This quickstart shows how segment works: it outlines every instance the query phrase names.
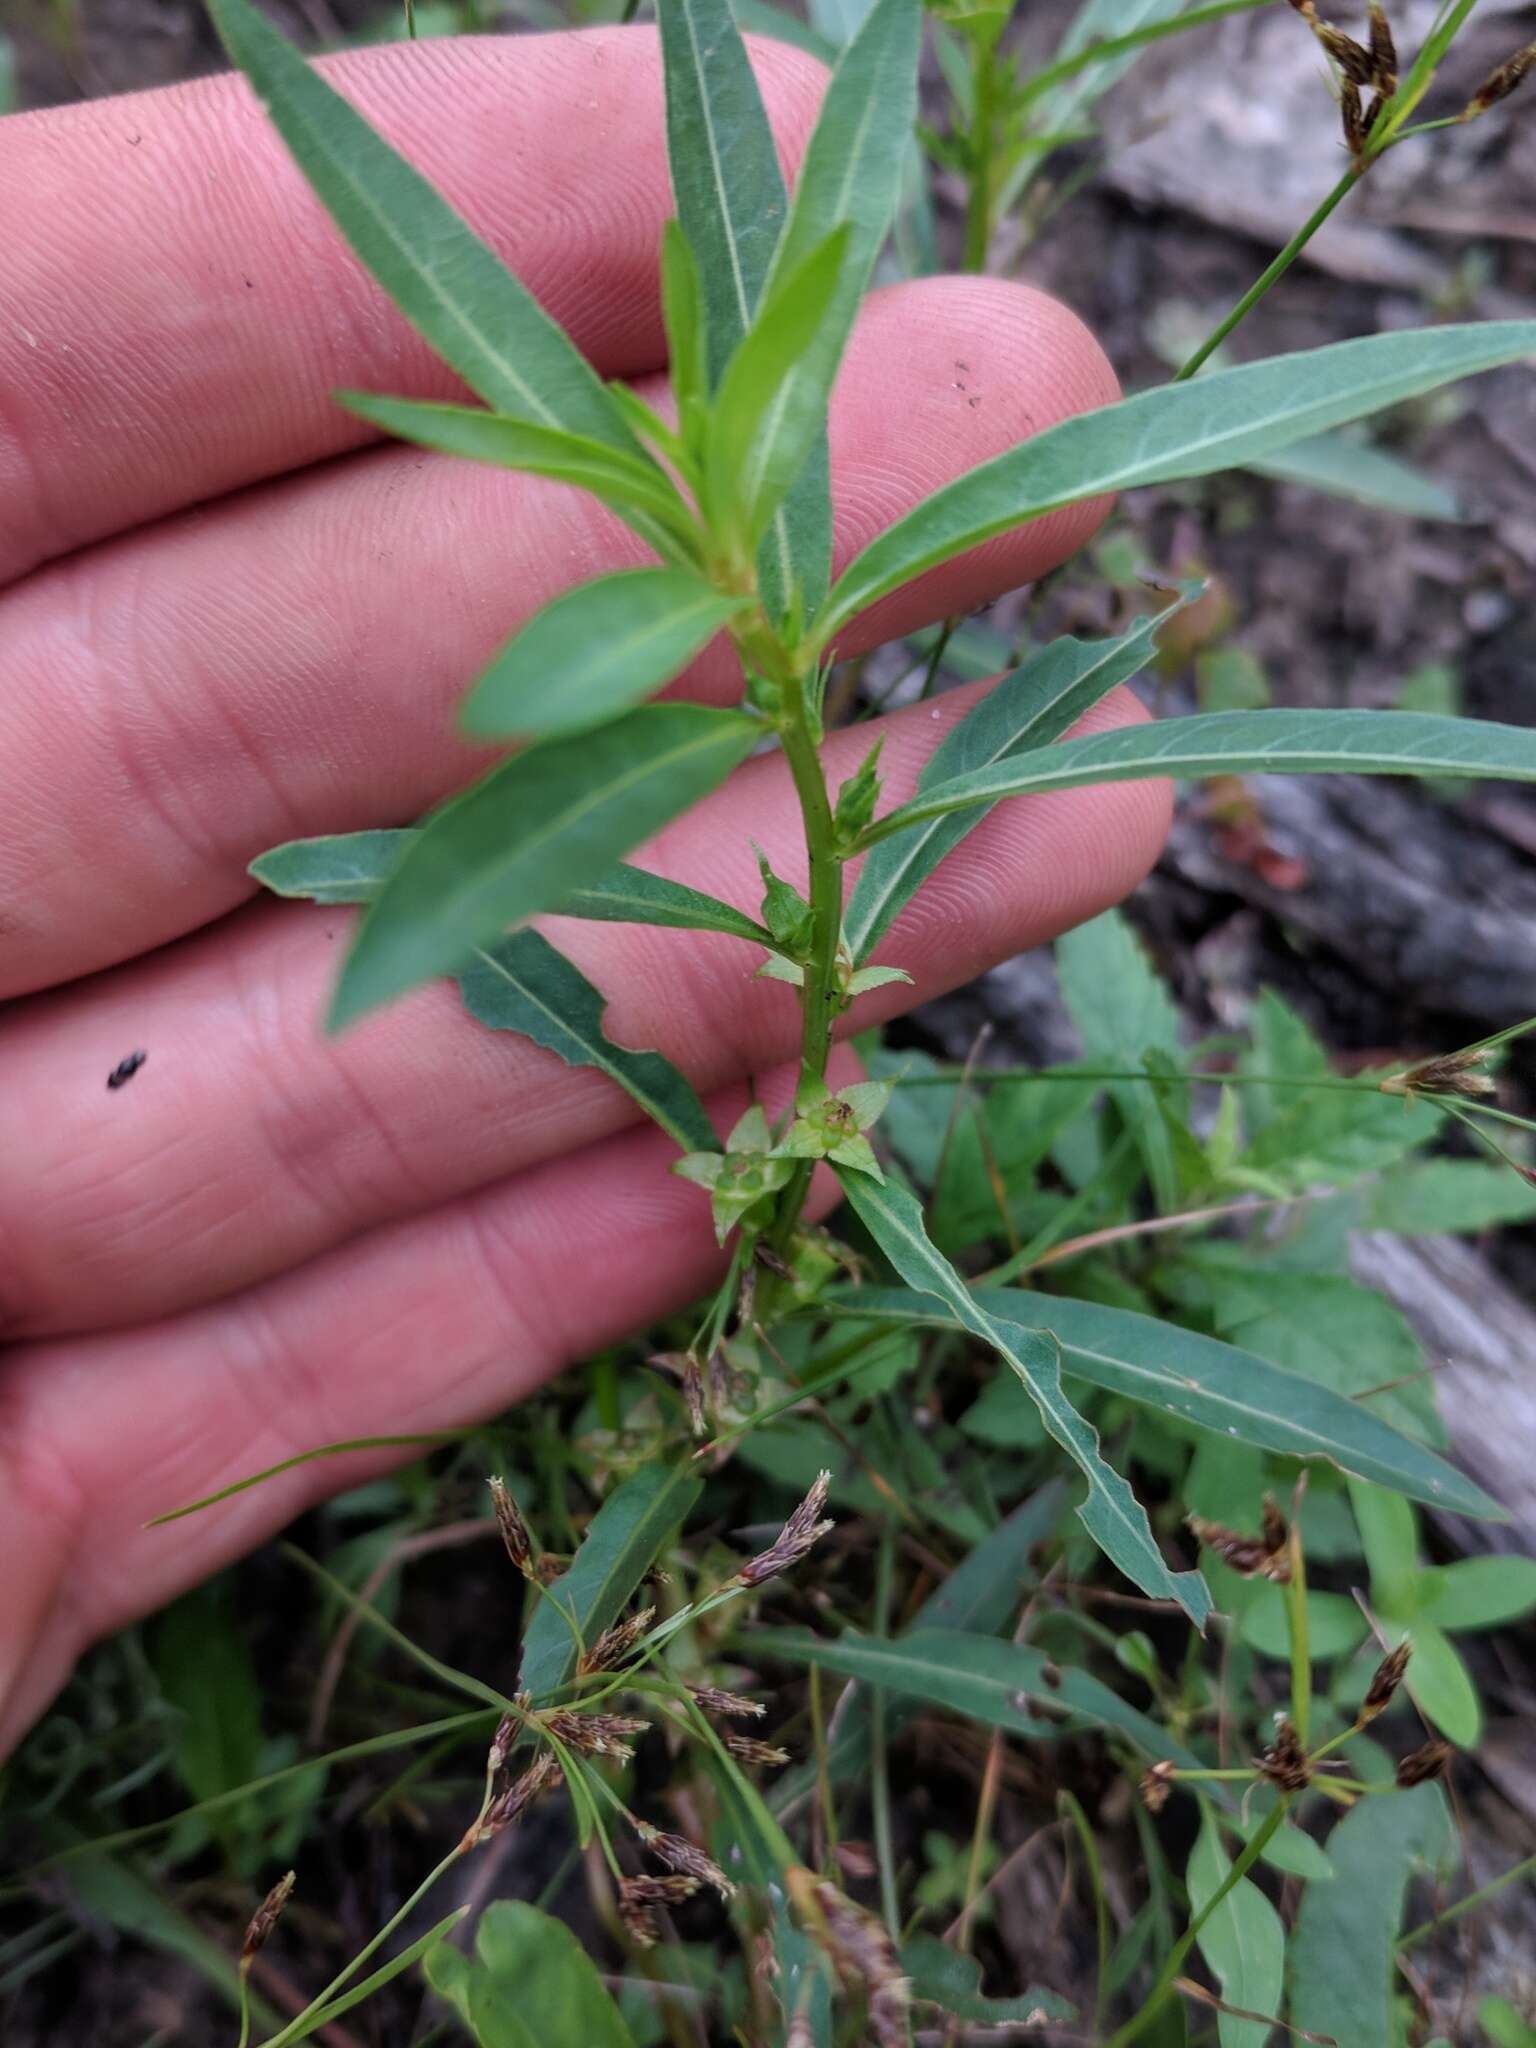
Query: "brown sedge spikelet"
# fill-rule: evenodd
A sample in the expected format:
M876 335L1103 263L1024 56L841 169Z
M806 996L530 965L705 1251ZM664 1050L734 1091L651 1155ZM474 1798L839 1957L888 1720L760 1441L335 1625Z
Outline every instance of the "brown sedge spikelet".
M845 1988L864 1994L870 2048L904 2048L910 2037L911 1985L902 1970L892 1937L881 1920L851 1900L833 1884L802 1869L789 1873L790 1890L808 1933L827 1954Z
M1398 82L1397 55L1392 31L1381 0L1369 0L1370 37L1369 50L1372 73L1370 84L1383 99L1388 98L1396 91Z
M1147 1811L1155 1815L1165 1807L1170 1796L1175 1767L1170 1760L1161 1760L1151 1765L1142 1776L1139 1785L1139 1793L1143 1804Z
M723 1738L724 1745L729 1754L740 1762L753 1766L774 1767L785 1765L791 1760L789 1752L777 1746L746 1736L727 1733Z
M655 1908L687 1900L699 1890L699 1880L686 1874L664 1877L645 1876L623 1879L619 1883L618 1913L625 1930L636 1945L647 1949L655 1946L660 1933L655 1917Z
M1496 1082L1483 1070L1488 1056L1485 1048L1473 1048L1426 1060L1381 1080L1380 1091L1412 1098L1417 1094L1455 1094L1474 1099L1496 1093Z
M722 1899L728 1901L735 1895L736 1888L712 1858L684 1837L657 1829L641 1822L638 1832L647 1849L676 1874L693 1878L715 1889Z
M1312 1782L1313 1768L1302 1746L1294 1724L1288 1718L1278 1717L1276 1723L1274 1738L1262 1756L1254 1761L1261 1774L1283 1792L1292 1793L1302 1791Z
M509 1557L517 1570L525 1576L531 1574L532 1546L528 1528L515 1501L501 1476L492 1476L488 1482L498 1526Z
M559 1709L541 1716L542 1724L550 1736L566 1747L580 1754L605 1757L626 1762L634 1756L634 1750L630 1739L647 1733L651 1724L643 1719L601 1712L581 1712L571 1709Z
M806 1496L790 1516L772 1545L746 1563L729 1583L754 1588L801 1562L817 1541L835 1525L823 1516L831 1474L823 1469L817 1476Z
M484 1814L467 1832L460 1847L465 1850L472 1849L514 1824L541 1793L561 1779L561 1767L553 1752L546 1750L540 1752L526 1770L492 1802Z
M763 1717L767 1710L764 1704L727 1690L710 1686L689 1686L687 1690L694 1701L705 1713L725 1718Z
M1357 1715L1357 1725L1362 1727L1377 1717L1392 1701L1401 1683L1412 1652L1411 1642L1405 1640L1389 1652L1376 1668Z
M1476 118L1513 93L1536 66L1536 41L1522 47L1495 69L1477 89L1460 118L1464 120Z
M1440 1739L1432 1739L1400 1760L1396 1768L1395 1781L1399 1788L1405 1789L1436 1780L1443 1776L1454 1752L1450 1744Z
M592 1674L612 1669L626 1658L648 1630L655 1617L656 1609L651 1605L606 1631L581 1657L578 1668L581 1674Z
M1259 1576L1278 1584L1289 1583L1292 1573L1289 1551L1289 1529L1284 1516L1271 1495L1264 1498L1262 1530L1258 1537L1245 1536L1220 1524L1195 1515L1186 1516L1186 1524L1201 1543L1213 1551L1234 1570L1246 1577Z
M268 1893L251 1918L244 1935L239 1962L239 1974L243 1978L248 1974L257 1955L272 1933L295 1887L296 1877L291 1869Z

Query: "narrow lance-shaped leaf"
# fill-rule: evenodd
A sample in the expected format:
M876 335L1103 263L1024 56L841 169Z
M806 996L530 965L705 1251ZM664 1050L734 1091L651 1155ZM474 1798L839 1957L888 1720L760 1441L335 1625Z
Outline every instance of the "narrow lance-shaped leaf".
M568 1066L596 1068L624 1089L684 1152L717 1151L719 1141L695 1090L678 1068L658 1052L617 1046L603 1031L604 997L576 967L538 932L525 929L477 951L458 976L465 1006L476 1019L491 1028L513 1030L556 1053Z
M392 828L290 841L265 853L250 864L251 875L278 896L338 904L367 903L375 897L418 834L413 830ZM585 920L721 932L773 950L775 942L764 926L727 903L675 881L626 864L618 864L596 882L575 891L553 907L556 914Z
M925 1627L891 1641L849 1631L829 1642L797 1629L749 1631L747 1645L790 1661L810 1663L901 1696L945 1707L977 1721L1039 1740L1092 1725L1126 1736L1149 1759L1167 1758L1195 1768L1195 1757L1156 1723L1088 1673L1054 1661L1041 1651L1000 1638Z
M787 216L788 202L771 130L747 53L727 0L661 0L659 13L666 92L668 154L678 217L694 255L703 291L707 372L713 389L756 312ZM807 612L817 607L825 591L831 550L831 509L824 439L803 467L761 548L758 567L765 602L772 613L781 613L798 582Z
M561 330L445 200L265 20L248 0L210 0L210 12L233 62L249 77L300 168L359 257L414 325L476 392L501 411L633 451L633 441L596 374Z
M677 219L669 219L664 225L661 254L662 309L668 348L669 379L685 427L692 409L706 402L712 385L708 373L703 284L691 246Z
M948 780L873 823L863 842L871 845L934 818L1006 797L1085 785L1163 776L1185 779L1226 774L1326 773L1455 776L1472 779L1536 780L1536 729L1411 711L1223 711L1097 734L1032 751Z
M692 517L665 472L639 446L627 453L588 437L465 406L349 392L340 396L348 409L398 438L445 453L543 477L583 489L611 507L667 559L688 561L695 558Z
M1249 1443L1282 1456L1326 1459L1344 1471L1439 1508L1480 1518L1501 1519L1504 1511L1488 1495L1432 1451L1398 1432L1365 1407L1249 1351L1130 1311L1087 1301L1004 1288L977 1288L971 1299L998 1321L1051 1331L1061 1344L1064 1373L1230 1441ZM896 1322L957 1321L948 1309L903 1289L848 1288L833 1290L827 1305L858 1318Z
M837 299L849 234L843 226L768 287L757 316L726 367L711 417L707 460L708 500L716 523L735 529L754 548L800 469L824 421L827 399L843 339L828 315Z
M542 609L497 654L461 707L461 724L470 734L488 736L566 731L595 725L638 703L674 677L741 607L741 600L724 595L689 569L671 567L625 570L570 589Z
M816 631L823 642L876 599L951 557L1034 517L1103 493L1213 473L1269 454L1304 438L1468 375L1536 352L1536 320L1457 325L1361 338L1170 384L1051 427L941 489L881 535L855 559L835 586Z
M917 1292L938 1297L958 1323L990 1346L1012 1367L1037 1407L1048 1432L1075 1461L1088 1481L1090 1493L1078 1512L1090 1534L1119 1569L1149 1596L1175 1600L1201 1628L1211 1608L1210 1597L1199 1572L1172 1573L1157 1547L1145 1514L1126 1481L1101 1459L1097 1434L1072 1406L1062 1389L1060 1352L1055 1336L1002 1322L988 1314L926 1234L921 1207L911 1193L891 1180L879 1184L865 1175L839 1171L844 1194L902 1279Z
M333 1003L332 1028L338 1028L419 982L459 969L473 948L600 879L621 856L712 789L743 759L761 733L757 722L741 714L687 705L645 706L592 733L544 742L519 754L435 814L420 832L364 915Z
M702 1492L702 1482L689 1466L656 1464L644 1467L611 1491L590 1524L570 1570L555 1583L536 1610L525 1637L519 1680L536 1705L547 1703L575 1674L579 1652L565 1616L573 1620L587 1646L618 1620L624 1606L654 1562L663 1543L690 1512Z
M1137 618L1123 635L1094 643L1065 637L1032 651L1025 661L998 682L951 731L925 765L918 783L919 796L961 775L1055 741L1110 690L1134 677L1155 654L1157 630L1201 587L1192 583L1155 618ZM871 851L862 867L844 918L848 941L856 961L868 957L900 911L939 864L986 815L979 809L935 819Z

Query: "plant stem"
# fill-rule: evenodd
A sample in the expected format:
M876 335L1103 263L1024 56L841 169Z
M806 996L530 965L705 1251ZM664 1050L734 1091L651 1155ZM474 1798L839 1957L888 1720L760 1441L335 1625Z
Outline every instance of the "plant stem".
M1240 12L1249 12L1269 4L1272 0L1209 0L1209 4L1196 7L1170 19L1156 22L1122 35L1096 40L1077 52L1034 74L1021 89L1015 105L1023 107L1056 85L1090 67L1136 51L1165 37L1210 24Z
M1365 164L1352 164L1329 193L1222 321L1178 371L1173 381L1183 381L1193 376L1293 263L1314 235L1359 182Z
M1428 1939L1442 1928L1491 1900L1510 1884L1536 1873L1536 1855L1532 1855L1433 1918L1403 1935L1396 1945L1399 1951L1413 1947Z
M1288 1542L1291 1576L1287 1589L1287 1612L1292 1682L1291 1717L1300 1744L1305 1750L1309 1739L1311 1708L1311 1660L1304 1549L1301 1539L1299 1520L1293 1516Z
M888 1763L885 1692L877 1687L871 1690L871 1791L875 1850L879 1874L882 1915L893 1942L901 1942L901 1920L897 1889ZM889 1633L895 1547L893 1523L888 1516L883 1522L877 1564L875 1603L875 1635L883 1640Z
M969 138L969 180L965 227L963 268L970 273L986 270L991 241L994 185L994 148L997 113L995 102L997 33L974 32L970 38L972 53L972 114Z
M1291 1800L1283 1797L1235 1858L1225 1878L1169 1954L1148 1998L1130 2020L1109 2039L1104 2048L1123 2048L1136 2039L1174 1992L1175 1982L1206 1921L1257 1860L1283 1822Z

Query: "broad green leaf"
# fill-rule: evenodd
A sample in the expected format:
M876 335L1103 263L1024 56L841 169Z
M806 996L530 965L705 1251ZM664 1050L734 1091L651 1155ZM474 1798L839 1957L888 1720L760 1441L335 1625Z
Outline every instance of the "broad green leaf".
M1172 383L1048 429L938 491L871 543L846 570L830 595L818 632L827 639L876 599L951 557L1034 517L1106 492L1200 476L1268 456L1300 440L1484 369L1536 353L1536 320L1457 325L1366 337Z
M569 1926L525 1901L493 1900L481 1917L472 1956L442 1945L429 1954L424 1971L432 1988L458 2011L481 2048L635 2048L634 2038L591 1960Z
M1520 1619L1536 1607L1536 1559L1519 1556L1486 1556L1462 1559L1423 1571L1418 1581L1415 1628L1421 1621L1449 1631L1491 1629Z
M1384 1623L1385 1634L1393 1645L1408 1637L1414 1646L1403 1685L1421 1716L1437 1731L1461 1749L1476 1750L1482 1733L1482 1707L1477 1687L1460 1653L1442 1630L1417 1615L1407 1622Z
M1356 1602L1345 1594L1309 1590L1307 1595L1308 1639L1312 1661L1329 1662L1352 1653L1366 1636L1368 1625ZM1238 1634L1249 1646L1280 1662L1290 1657L1290 1637L1286 1593L1278 1586L1250 1582L1241 1612Z
M547 478L581 488L616 510L663 554L686 557L694 552L691 517L666 475L638 445L618 450L596 439L494 413L446 403L408 400L355 392L342 395L347 408L392 435L441 452Z
M326 2004L308 2019L290 2026L283 2034L284 2047L311 2037L366 2000L418 1961L425 1958L463 1918L471 1908L460 1906L382 1966Z
M644 1467L613 1490L591 1521L570 1570L550 1588L553 1597L540 1602L524 1639L520 1684L539 1703L547 1702L574 1675L579 1653L561 1608L573 1618L587 1645L614 1623L672 1531L687 1517L702 1491L702 1482L691 1467L659 1464Z
M1342 1470L1441 1509L1488 1519L1505 1519L1497 1503L1432 1451L1404 1436L1364 1408L1241 1349L1122 1308L1004 1288L977 1288L972 1297L995 1318L1054 1332L1062 1347L1062 1371L1223 1439L1255 1445L1282 1456L1326 1459ZM832 1289L826 1305L866 1319L949 1324L958 1318L903 1289L851 1288Z
M1200 1930L1197 1945L1218 1982L1225 2002L1248 2011L1279 2016L1284 1982L1285 1930L1277 1912L1263 1892L1245 1876L1216 1905ZM1201 1914L1230 1873L1231 1865L1213 1809L1202 1800L1202 1825L1185 1872L1191 1916ZM1216 2020L1221 2048L1265 2048L1275 2031L1270 2025L1221 2013Z
M286 842L250 863L250 874L277 895L326 903L365 903L372 900L416 836L411 830L376 830ZM719 931L773 950L773 937L751 918L718 899L642 869L621 863L598 881L571 894L556 906L557 914L585 920Z
M435 349L481 397L500 411L632 452L635 445L599 378L556 324L451 207L264 19L249 0L210 0L210 12L233 62L246 73L302 171L363 263Z
M1362 1404L1400 1430L1443 1445L1444 1439L1419 1339L1399 1309L1382 1295L1345 1275L1278 1269L1247 1248L1213 1246L1190 1252L1161 1269L1158 1282L1168 1297L1210 1316L1217 1336Z
M1088 1498L1077 1510L1086 1528L1113 1563L1150 1597L1176 1600L1200 1628L1210 1610L1209 1595L1199 1573L1172 1573L1157 1547L1145 1514L1126 1481L1102 1460L1097 1434L1072 1406L1062 1389L1060 1351L1054 1335L993 1317L928 1239L919 1202L895 1182L877 1183L860 1174L839 1173L844 1194L898 1274L911 1287L942 1302L955 1320L994 1349L1017 1373L1053 1439L1073 1458L1088 1481Z
M701 577L685 568L665 567L622 571L573 588L542 609L498 653L461 706L460 723L475 736L531 735L591 727L643 700L675 676L741 608L741 600L722 595Z
M166 1700L180 1718L173 1724L172 1755L178 1777L193 1800L202 1803L233 1791L259 1775L262 1764L261 1695L247 1638L237 1623L228 1581L218 1580L185 1594L159 1617L150 1636L151 1660ZM242 1853L260 1817L256 1806L213 1811L212 1830L230 1857L243 1867L251 1860Z
M1536 1188L1506 1166L1474 1160L1439 1158L1403 1164L1369 1189L1364 1220L1367 1227L1413 1235L1481 1231L1503 1224L1527 1221L1536 1216Z
M1001 679L950 732L925 765L917 785L920 793L962 774L1055 741L1112 688L1131 679L1156 654L1155 632L1176 604L1154 619L1138 618L1122 636L1092 643L1066 636L1032 652L1023 663ZM900 911L939 864L982 820L986 813L979 809L932 820L895 840L873 848L864 861L844 916L848 940L855 960L867 959Z
M330 1021L335 1030L427 978L457 971L474 948L540 911L554 910L576 890L597 883L625 853L718 785L760 738L761 726L742 714L680 704L642 706L595 732L548 740L517 755L432 815L364 915L342 973Z
M1002 1638L924 1627L890 1641L849 1632L829 1641L795 1629L749 1630L745 1645L791 1662L813 1664L888 1692L952 1711L982 1723L1041 1741L1089 1725L1126 1737L1150 1760L1165 1758L1195 1768L1191 1754L1156 1723L1088 1673L1052 1660L1043 1652Z
M1030 1554L1052 1536L1066 1499L1063 1483L1053 1480L1041 1487L972 1548L918 1611L912 1628L952 1630L975 1634L999 1631L1009 1624L1017 1611ZM827 1744L824 1766L829 1782L836 1784L863 1775L870 1755L870 1716L868 1696L860 1694L841 1705ZM817 1784L821 1766L812 1761L787 1774L773 1787L773 1810L784 1816ZM915 1717L917 1708L889 1701L886 1713L887 1734L892 1738Z
M1348 1491L1369 1571L1372 1598L1378 1609L1394 1620L1406 1622L1414 1613L1418 1588L1418 1518L1412 1506L1393 1491L1352 1481Z
M875 822L863 842L869 846L932 818L1002 797L1154 776L1186 779L1227 774L1318 773L1420 775L1452 774L1475 779L1536 780L1536 730L1484 721L1405 712L1276 710L1198 715L1074 739L950 779Z
M1082 1039L1088 1065L1173 1069L1180 1057L1180 1026L1178 1011L1131 924L1113 909L1062 935L1055 948L1061 996ZM1138 1081L1110 1082L1110 1094L1145 1163L1159 1213L1176 1211L1182 1183L1165 1110L1170 1084L1157 1087ZM1187 1108L1187 1090L1179 1086L1175 1100L1179 1109ZM1148 1054L1162 1055L1159 1062L1147 1061Z
M845 337L831 318L848 254L849 231L839 227L800 262L770 281L754 320L725 367L711 416L707 450L707 499L717 523L755 547L801 469L824 422L827 400Z
M947 2018L1000 2028L1011 2023L1037 2028L1051 2022L1069 2026L1076 2017L1074 2008L1053 1991L1033 1987L1014 1997L988 1997L981 1991L981 1967L977 1960L954 1949L934 1935L918 1933L901 1944L901 1963L916 2002L936 2005Z
M1387 1792L1362 1799L1333 1829L1327 1843L1335 1874L1332 1880L1307 1884L1289 1949L1290 2019L1294 2026L1356 2048L1395 2048L1398 2038L1391 2012L1394 1946L1409 1877L1416 1860L1432 1852L1444 1831L1437 1788L1426 1785L1407 1792Z
M603 1030L604 997L575 966L537 931L523 930L475 952L458 977L468 1012L490 1028L516 1031L557 1054L568 1066L596 1068L618 1084L668 1133L684 1152L717 1151L719 1140L693 1087L670 1061L653 1050L631 1050L614 1043Z

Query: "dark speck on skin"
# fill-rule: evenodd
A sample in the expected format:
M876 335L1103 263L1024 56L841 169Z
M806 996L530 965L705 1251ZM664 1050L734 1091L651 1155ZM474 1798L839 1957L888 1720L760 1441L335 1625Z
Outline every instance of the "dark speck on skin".
M148 1057L147 1051L141 1049L132 1052L118 1063L109 1075L106 1084L108 1089L114 1091L125 1085L145 1063Z

